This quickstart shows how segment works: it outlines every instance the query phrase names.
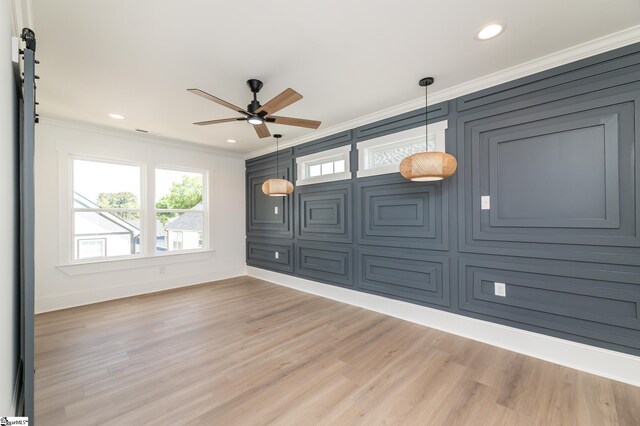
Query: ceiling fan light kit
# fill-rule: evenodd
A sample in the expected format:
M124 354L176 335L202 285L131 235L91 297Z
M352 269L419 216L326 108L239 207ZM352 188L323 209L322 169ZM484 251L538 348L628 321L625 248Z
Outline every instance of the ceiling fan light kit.
M427 147L428 133L425 136L425 152L421 152L415 153L403 159L400 165L400 174L405 178L409 180L418 182L431 181L437 181L452 176L455 172L457 168L457 161L455 157L445 152L435 151L427 151ZM434 80L431 76L419 80L419 86L425 87L425 99L426 103L425 110L425 129L428 129L428 86L433 84Z
M248 122L253 125L260 125L264 123L264 121L261 117L257 115L253 115L247 119Z
M279 178L278 165L278 142L282 135L278 134L274 134L273 136L276 140L276 178L265 181L262 186L262 190L265 195L272 196L285 196L290 195L294 191L294 187L292 183L285 179Z
M262 81L255 79L249 79L247 83L253 95L253 100L248 104L246 109L241 108L234 105L199 89L186 89L190 92L240 113L243 117L220 119L196 122L193 124L201 126L236 121L246 121L253 126L259 138L265 138L271 135L265 123L271 123L316 129L321 125L320 121L287 117L273 116L274 113L302 99L302 95L290 88L285 90L262 106L256 96L263 86Z

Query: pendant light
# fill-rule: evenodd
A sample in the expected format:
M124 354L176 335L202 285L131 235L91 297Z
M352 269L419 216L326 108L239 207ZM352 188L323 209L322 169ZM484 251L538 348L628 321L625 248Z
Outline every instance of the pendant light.
M278 134L273 134L274 138L276 138L276 179L269 179L263 183L262 188L263 193L270 196L286 196L292 193L294 189L293 183L279 177L278 166L279 166L278 159L278 142L282 135Z
M457 166L457 162L455 157L444 152L434 151L428 151L428 131L425 137L425 152L421 152L415 153L403 159L400 165L400 172L402 176L411 181L437 181L449 177L455 173ZM426 103L425 112L425 129L428 129L427 125L428 121L427 111L428 105L428 86L433 84L434 80L431 76L420 80L419 85L425 88L425 99Z

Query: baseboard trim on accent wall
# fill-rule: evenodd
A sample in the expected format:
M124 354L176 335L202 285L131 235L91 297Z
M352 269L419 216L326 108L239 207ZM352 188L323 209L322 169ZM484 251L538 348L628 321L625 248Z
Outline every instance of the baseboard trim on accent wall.
M88 291L65 294L53 297L36 299L36 314L64 309L118 299L185 287L245 275L245 267L219 271L214 274L198 274L162 280L154 280L133 284L128 284L102 288Z
M298 290L352 305L464 337L568 367L636 386L640 386L640 357L600 348L476 319L405 302L316 282L292 276L253 267L247 267L247 275Z

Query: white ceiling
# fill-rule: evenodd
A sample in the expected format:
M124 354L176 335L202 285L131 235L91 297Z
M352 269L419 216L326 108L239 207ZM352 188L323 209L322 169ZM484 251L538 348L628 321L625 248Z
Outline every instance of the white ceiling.
M206 144L243 153L257 150L273 143L273 138L259 140L249 124L241 122L202 127L191 125L195 121L233 117L234 112L185 91L194 86L244 108L251 101L246 79L259 77L265 84L259 96L262 104L289 86L305 97L277 115L322 120L321 129L421 97L425 93L416 82L427 74L436 77L435 92L640 23L640 0L487 0L483 1L399 0L394 1L342 0L301 1L121 0L98 1L76 0L33 0L34 25L38 42L39 110L43 116L64 118L127 129L144 128L157 135ZM484 24L496 21L507 23L507 32L495 39L479 43L473 36ZM309 134L313 130L270 124L271 133L283 133L283 141ZM125 120L115 121L106 115L111 112L125 115ZM237 139L237 144L227 144L226 139Z

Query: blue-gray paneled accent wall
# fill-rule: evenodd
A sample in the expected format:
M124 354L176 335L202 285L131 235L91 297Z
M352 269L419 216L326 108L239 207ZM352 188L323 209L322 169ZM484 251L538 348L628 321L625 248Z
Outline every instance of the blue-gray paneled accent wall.
M459 314L628 353L640 354L640 43L572 63L436 105L429 106L430 123L448 119L446 150L458 158L458 172L443 182L412 183L395 174L356 179L358 142L424 125L424 108L280 151L281 175L295 181L295 157L351 144L351 180L296 187L294 195L282 199L262 195L261 182L275 174L275 156L271 154L247 161L247 264L330 284L432 307ZM506 283L506 298L493 294L495 282ZM490 210L480 209L481 196L490 196Z

